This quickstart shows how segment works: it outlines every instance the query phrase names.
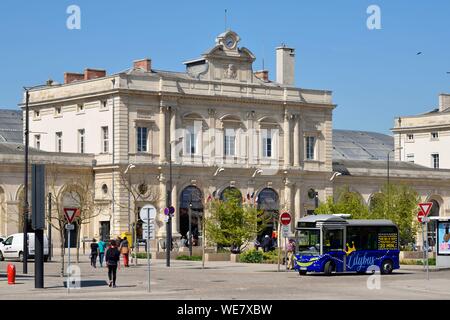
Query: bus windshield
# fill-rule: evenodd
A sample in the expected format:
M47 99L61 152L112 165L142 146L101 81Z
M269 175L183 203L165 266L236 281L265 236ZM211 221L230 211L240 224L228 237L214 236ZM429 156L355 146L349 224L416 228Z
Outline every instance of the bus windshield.
M301 255L320 255L320 229L300 229L298 232L298 253Z

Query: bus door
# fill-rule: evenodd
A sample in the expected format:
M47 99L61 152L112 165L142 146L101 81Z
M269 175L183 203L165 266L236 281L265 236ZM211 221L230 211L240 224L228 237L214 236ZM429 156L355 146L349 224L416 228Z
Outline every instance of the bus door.
M345 250L344 252L345 245L344 241L345 237L345 227L329 227L323 226L323 241L322 245L324 255L329 255L333 261L337 272L341 272L345 271Z

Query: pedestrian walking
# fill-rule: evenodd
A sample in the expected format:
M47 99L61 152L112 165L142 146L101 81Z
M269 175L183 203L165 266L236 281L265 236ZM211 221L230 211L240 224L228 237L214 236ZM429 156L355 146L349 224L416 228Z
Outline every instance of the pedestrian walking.
M119 250L122 255L123 255L124 267L129 267L129 244L127 238L128 237L124 237L122 242L120 244Z
M120 252L117 247L116 241L112 240L111 241L111 245L106 252L105 256L105 260L108 268L108 272L109 286L115 288L116 286L116 280L117 270L120 258Z
M262 247L264 252L266 252L270 251L271 245L271 237L270 239L269 235L265 235L262 242Z
M100 268L101 267L103 267L103 261L105 252L106 244L103 240L100 240L99 242L98 240L99 257Z
M95 269L96 267L96 263L97 257L99 253L99 246L96 242L96 241L95 237L92 241L91 246L90 244L91 250L90 257L91 263L91 267L92 265Z
M287 265L288 269L291 270L294 268L294 259L293 259L295 251L295 242L293 239L289 239L289 241L287 245L287 256L288 260Z

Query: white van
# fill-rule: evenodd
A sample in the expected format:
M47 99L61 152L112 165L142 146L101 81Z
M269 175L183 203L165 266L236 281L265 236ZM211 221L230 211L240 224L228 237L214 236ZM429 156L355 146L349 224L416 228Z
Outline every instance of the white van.
M5 259L19 259L22 263L23 259L23 233L17 233L9 236L2 242L0 244L0 261L3 261ZM28 233L28 258L34 258L35 252L35 233ZM48 261L49 250L48 239L46 235L44 235L44 261Z

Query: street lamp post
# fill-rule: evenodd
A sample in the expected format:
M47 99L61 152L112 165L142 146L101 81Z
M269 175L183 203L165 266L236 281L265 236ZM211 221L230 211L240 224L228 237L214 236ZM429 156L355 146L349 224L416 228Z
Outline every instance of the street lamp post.
M387 209L389 212L390 208L390 153L394 151L395 150L391 150L387 152L387 202L388 204ZM386 212L384 214L386 217Z
M169 165L169 189L167 192L166 203L166 207L169 208L172 206L172 152L171 129L171 125L169 128L168 141L169 139L169 155L168 159ZM170 268L170 254L172 247L172 215L169 211L166 227L166 266ZM169 121L171 121L172 111L170 105L168 109L169 111Z
M128 232L130 232L131 218L131 174L129 174L128 177L128 186L129 190L128 195ZM133 225L133 237L132 235L134 245L133 245L135 252L135 259L134 257L135 266L137 266L137 257L138 247L136 227L137 226L136 221L135 221ZM135 164L128 164L128 165L124 173L125 174L127 174L129 170L135 168Z
M191 200L189 204L188 214L189 222L189 237L188 241L189 245L189 256L192 257L192 225L191 227L192 219L192 193L191 195Z
M23 273L26 274L28 273L27 267L28 259L28 212L29 208L28 195L28 162L29 134L29 92L27 88L25 88L26 93L25 114L25 128L24 135L25 133L24 163L24 190L23 213Z

